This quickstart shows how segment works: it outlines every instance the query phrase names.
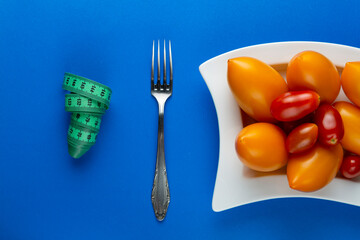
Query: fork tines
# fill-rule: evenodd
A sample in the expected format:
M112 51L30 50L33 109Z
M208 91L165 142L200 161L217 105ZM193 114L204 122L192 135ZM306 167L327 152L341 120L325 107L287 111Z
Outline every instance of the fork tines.
M166 63L166 42L164 39L163 54L163 71L162 80L161 82L160 61L160 40L158 40L157 47L157 80L155 84L154 81L154 71L155 49L155 41L153 41L152 56L151 80L151 90L154 91L171 91L172 89L173 75L172 62L171 41L169 40L169 71L170 76L169 77L169 85L167 81L166 70L167 70Z

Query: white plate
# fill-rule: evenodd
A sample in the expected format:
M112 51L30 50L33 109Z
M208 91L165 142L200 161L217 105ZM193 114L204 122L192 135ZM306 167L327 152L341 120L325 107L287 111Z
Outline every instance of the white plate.
M243 165L237 157L235 150L235 138L242 128L242 121L239 108L231 93L227 83L227 60L233 58L241 56L248 56L256 58L271 65L276 66L277 70L284 76L286 65L293 56L298 53L305 50L313 50L321 53L327 57L341 70L348 61L360 61L360 49L342 45L317 42L279 42L252 46L243 48L226 53L211 59L200 65L199 69L209 89L213 99L217 113L218 119L220 143L218 168L214 192L212 206L213 210L217 212L253 202L277 198L294 197L302 197L323 199L341 202L358 206L360 205L360 188L359 179L352 181L339 178L335 178L329 185L318 191L310 193L304 193L290 189L284 172L280 172L275 174L259 174L249 169ZM347 100L342 89L337 100Z

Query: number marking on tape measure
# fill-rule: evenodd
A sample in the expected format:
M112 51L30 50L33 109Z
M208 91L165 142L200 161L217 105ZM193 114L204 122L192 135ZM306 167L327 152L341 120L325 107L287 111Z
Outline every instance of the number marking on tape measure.
M74 92L87 97L91 98L100 102L106 105L106 109L109 106L112 92L110 88L106 86L89 79L74 75L75 74L65 73L63 85L63 88L69 91Z
M73 123L80 126L84 128L89 128L90 130L99 131L101 123L101 117L99 116L94 115L86 113L73 113L71 117L72 123Z
M97 137L97 133L96 132L92 132L88 130L82 129L80 129L70 124L68 132L68 136L79 141L89 143L95 143Z

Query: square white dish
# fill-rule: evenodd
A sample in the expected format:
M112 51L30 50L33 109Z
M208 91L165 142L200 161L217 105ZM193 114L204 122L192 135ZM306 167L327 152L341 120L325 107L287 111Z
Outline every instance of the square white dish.
M243 56L247 56L256 58L272 66L279 71L285 79L286 65L294 55L302 51L309 50L314 50L324 55L332 61L337 67L341 71L346 62L355 61L360 61L360 49L343 45L318 42L278 42L251 46L239 49L220 55L209 60L200 65L199 70L207 85L214 101L218 119L219 131L219 159L216 180L213 197L212 206L213 210L217 212L250 203L276 198L299 197L314 198L335 201L360 206L360 182L359 178L353 181L340 178L335 178L329 185L318 191L310 193L304 193L290 189L284 171L268 174L257 173L249 169L242 164L238 158L235 149L235 139L237 135L243 127L240 109L233 97L227 82L227 60L233 58ZM348 100L342 90L341 90L337 100Z

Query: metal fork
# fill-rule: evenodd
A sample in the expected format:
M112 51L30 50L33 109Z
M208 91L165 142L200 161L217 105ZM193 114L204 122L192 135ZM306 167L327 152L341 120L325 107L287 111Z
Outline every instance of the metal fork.
M153 41L152 54L151 83L151 93L153 97L157 100L159 109L158 130L157 155L155 173L151 197L155 215L158 220L161 221L165 218L170 200L170 195L167 177L164 149L164 109L166 100L172 95L173 81L172 56L171 49L171 43L169 40L169 65L170 75L169 84L167 83L166 74L166 43L164 39L163 58L163 80L161 84L160 61L160 41L158 41L157 52L157 81L155 85L154 80L154 57L155 41Z

